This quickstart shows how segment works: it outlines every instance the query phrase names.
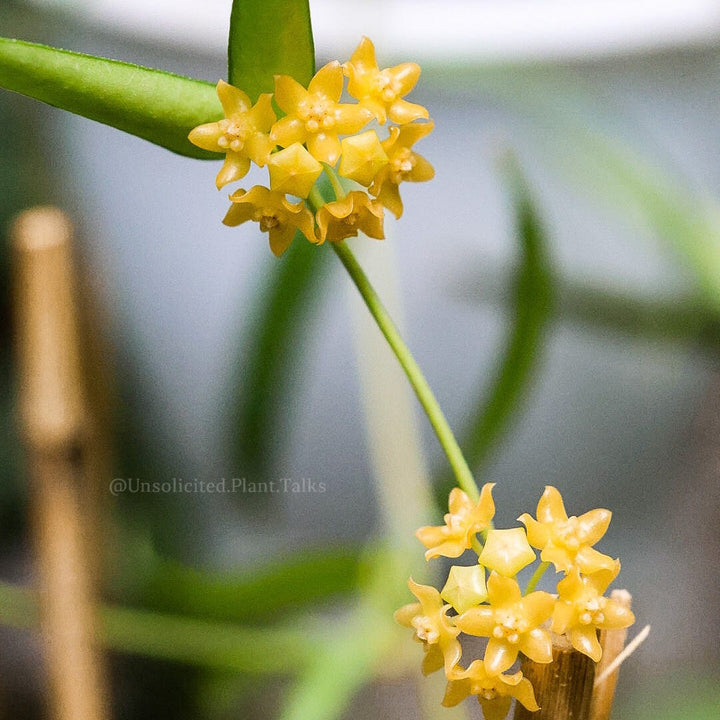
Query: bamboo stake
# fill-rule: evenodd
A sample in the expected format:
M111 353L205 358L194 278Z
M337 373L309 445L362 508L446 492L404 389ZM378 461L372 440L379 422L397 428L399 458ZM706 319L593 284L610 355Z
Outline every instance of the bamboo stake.
M42 602L42 627L52 715L56 720L101 720L107 716L101 656L95 646L95 625L92 587L87 566L88 551L85 519L87 482L88 426L72 263L71 228L66 216L54 208L35 208L20 215L12 228L16 287L15 292L19 404L27 454L27 463Z
M595 663L587 656L578 652L563 637L553 636L553 662L544 664L536 663L526 658L520 663L523 673L532 683L540 710L535 712L530 712L517 702L514 716L515 720L588 720L594 679Z

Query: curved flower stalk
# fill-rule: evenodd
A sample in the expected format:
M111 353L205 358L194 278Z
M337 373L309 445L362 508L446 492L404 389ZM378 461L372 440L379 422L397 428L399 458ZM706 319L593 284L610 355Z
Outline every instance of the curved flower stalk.
M427 646L422 667L444 668L448 682L443 704L452 706L475 694L486 718L501 720L508 714L513 697L532 712L539 708L530 679L511 671L521 654L536 664L553 663L553 633L566 636L575 649L598 663L602 655L597 631L625 628L635 621L631 610L604 594L621 569L617 560L591 562L600 552L585 553L607 530L611 512L597 509L576 518L568 518L558 489L547 487L537 508L538 521L523 513L519 518L527 527L493 528L495 504L492 498L493 483L484 485L477 504L458 488L452 489L444 526L426 526L415 533L426 548L426 558L457 557L472 549L477 555L476 562L466 566L453 565L441 593L423 585L423 611L403 608L395 616L401 624L433 628L436 636L454 637L453 653L439 653L433 661ZM541 591L521 591L516 574L537 559L533 546L544 551L552 544L554 552L542 556L531 587L547 565L547 559L557 559L562 578L557 584L557 594ZM488 639L481 657L469 658L462 641L465 635ZM460 665L460 656L469 663L466 669ZM581 567L597 568L586 574ZM434 624L417 618L432 617ZM456 614L449 614L450 605Z

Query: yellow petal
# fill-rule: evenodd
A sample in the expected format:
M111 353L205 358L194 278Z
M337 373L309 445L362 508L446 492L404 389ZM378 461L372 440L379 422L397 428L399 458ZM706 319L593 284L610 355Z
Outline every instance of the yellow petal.
M536 663L548 663L552 661L552 642L548 632L540 628L535 628L521 636L519 650Z
M595 626L586 626L584 627L577 627L573 629L570 636L570 640L574 648L580 652L588 656L596 662L600 661L602 654L602 650L597 637L597 632Z
M525 596L520 600L519 604L522 609L522 613L530 627L537 627L551 617L555 603L555 598L549 593L542 591L536 591Z
M335 102L339 101L342 93L343 83L343 72L342 67L338 61L331 61L320 69L309 83L308 88L308 92L321 94Z
M336 133L341 134L352 134L359 131L372 119L373 115L368 109L359 105L347 104L339 104L334 107L335 129Z
M250 160L246 156L229 151L226 155L224 163L216 178L216 186L219 189L231 182L241 179L246 175L250 168Z
M272 93L262 93L259 97L256 103L248 112L248 119L257 130L264 133L267 133L277 118L272 106Z
M276 257L281 256L288 248L292 241L295 234L295 229L293 226L284 224L276 228L269 229L269 245L271 250Z
M523 523L526 527L528 541L531 546L539 549L543 549L549 541L550 537L550 529L548 526L538 522L527 513L523 513L518 519L519 522Z
M263 133L255 133L246 140L245 147L247 154L258 166L263 167L267 162L271 153L276 144L271 140L269 136Z
M336 134L331 134L322 132L307 136L307 146L309 151L318 161L327 163L329 165L334 166L341 152L341 143Z
M227 83L222 80L219 80L216 87L218 96L224 111L226 117L236 114L245 112L249 110L252 103L249 97L242 90Z
M287 75L275 75L275 91L274 95L276 103L285 113L290 114L295 112L298 106L308 95L308 91L299 83L291 77Z
M521 592L517 582L513 579L501 576L496 572L492 572L487 582L488 592L490 603L495 607L500 607L518 602L521 598Z
M567 522L568 518L561 495L555 487L551 486L546 486L544 493L538 503L537 510L537 520L542 523Z
M391 121L400 125L404 125L412 122L418 119L428 119L429 115L428 110L422 105L411 103L402 99L397 99L392 103L388 109L388 115Z
M422 612L422 605L419 603L411 603L403 606L394 612L394 620L405 627L412 627L411 621L416 616Z
M200 125L192 129L188 136L189 141L198 147L209 151L220 152L226 151L218 146L217 141L223 134L219 121Z
M435 171L431 163L422 156L416 153L413 153L414 165L410 172L405 179L412 182L424 182L433 179L435 175Z
M427 676L443 668L445 661L443 653L439 646L435 644L431 645L425 644L425 653L424 655L421 669L423 674Z
M382 185L377 198L380 203L391 212L398 219L403 215L403 205L399 191L399 187L394 183L385 181ZM375 191L371 187L371 193Z
M233 203L227 212L222 222L228 226L237 226L252 219L254 208L251 203Z
M518 650L517 646L510 645L506 640L500 640L491 637L488 642L484 657L485 668L488 674L492 676L500 674L511 667L517 658Z
M488 699L478 696L479 703L480 703L485 720L504 720L509 712L511 704L511 697L498 696L492 699Z
M464 678L459 680L452 680L447 683L444 697L441 704L446 707L452 707L457 705L470 695L471 685L471 680Z
M303 143L307 135L304 123L294 116L288 115L275 123L272 128L270 134L270 140L282 147L286 147L297 142Z
M495 626L494 612L491 607L484 605L472 607L455 618L455 625L462 632L479 637L490 637Z
M348 64L361 68L365 70L370 69L378 69L374 45L368 37L363 36L360 42L352 55Z
M421 73L421 68L417 63L411 62L407 62L398 65L385 71L388 75L390 75L397 85L399 91L397 96L403 96L409 93L415 86Z
M535 712L540 709L536 700L532 683L527 678L523 678L517 686L512 690L512 695L527 709L532 712Z

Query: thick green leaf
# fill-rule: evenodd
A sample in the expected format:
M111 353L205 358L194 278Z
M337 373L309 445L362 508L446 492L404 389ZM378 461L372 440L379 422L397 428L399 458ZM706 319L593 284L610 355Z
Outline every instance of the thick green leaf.
M222 110L213 84L127 63L81 54L17 40L0 38L0 86L119 129L186 156L206 159L220 157L195 147L187 139L188 132L197 125L222 118Z
M228 74L229 82L245 91L254 101L261 93L274 91L274 74L288 74L305 86L312 77L315 70L314 49L308 0L233 0L228 48Z
M545 331L553 312L554 298L553 278L548 258L545 234L525 180L517 163L512 158L507 164L507 175L512 192L513 206L521 255L513 280L512 297L512 320L494 381L477 406L461 442L461 446L471 467L475 470L484 463L510 426L528 391L536 369L545 336ZM439 491L444 498L452 481L448 478Z

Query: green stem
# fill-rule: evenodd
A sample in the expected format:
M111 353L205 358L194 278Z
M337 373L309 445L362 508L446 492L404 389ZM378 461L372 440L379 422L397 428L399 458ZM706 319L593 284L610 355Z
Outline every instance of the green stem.
M530 593L536 588L537 584L551 563L547 562L541 562L537 567L529 580L525 589L524 596Z
M401 337L397 328L352 252L345 242L332 242L332 246L357 288L370 312L405 372L446 454L459 486L464 490L473 501L478 501L479 492L470 469L443 413L419 366Z

